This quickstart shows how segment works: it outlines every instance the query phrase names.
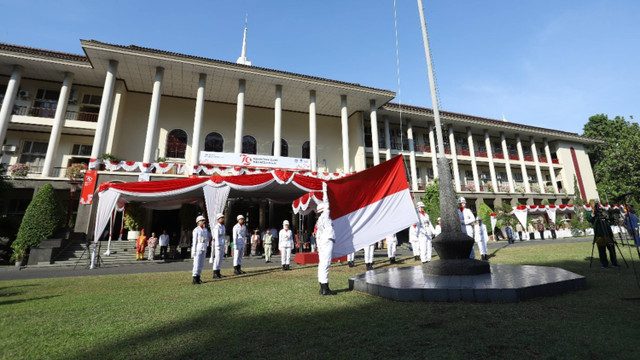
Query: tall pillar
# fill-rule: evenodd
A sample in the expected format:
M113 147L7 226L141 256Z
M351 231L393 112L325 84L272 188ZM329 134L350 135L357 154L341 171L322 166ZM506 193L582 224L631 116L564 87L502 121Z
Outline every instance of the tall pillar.
M494 192L498 192L498 186L492 152L493 151L488 130L484 130L485 143L485 147L487 151L487 154L489 163L490 173L492 185Z
M238 154L242 152L243 127L244 119L244 110L245 96L246 82L244 79L240 79L239 82L237 98L236 124L235 134L234 153Z
M310 140L309 138L310 146L310 156L311 170L315 172L317 169L317 130L316 107L316 94L315 90L310 90L309 95L309 128Z
M410 153L410 171L412 188L413 192L418 190L417 181L417 173L416 166L415 149L413 135L412 124L411 120L407 120L407 134L408 142Z
M538 182L538 186L540 187L540 193L544 194L546 192L544 184L544 179L543 179L541 171L538 157L537 153L537 149L535 144L535 140L532 136L530 139L531 147L531 149L534 160L536 173Z
M477 168L477 164L475 150L471 128L467 126L467 137L469 149L471 157L471 161L472 173L474 181L474 184L476 191L480 192L480 185L478 173Z
M73 80L74 74L70 72L66 72L60 92L49 141L41 175L45 177L51 176L51 172L53 168L53 164L57 151L61 133L66 113L68 101Z
M110 60L105 79L101 100L94 139L92 147L91 160L95 161L101 154L105 142L104 139L107 126L107 119L110 113L113 97L113 90L116 78L118 62L114 60ZM91 161L89 166L91 169Z
M435 141L434 130L434 124L430 122L429 127L429 138L430 146L432 161L432 166L433 170L434 178L438 178L439 177L438 173L437 162L437 145Z
M282 134L281 136L282 126L282 85L276 85L275 99L274 108L274 127L273 156L281 156L281 142Z
M193 171L194 166L199 165L199 156L200 150L201 134L203 119L205 95L206 83L207 76L203 72L199 76L199 82L196 97L196 101L194 119L194 124L192 138L192 152L188 172L190 175Z
M501 132L500 134L501 138L501 144L503 152L505 163L505 167L507 175L507 179L509 184L509 190L511 193L515 193L515 185L513 179L510 162L509 154L504 133L505 132Z
M142 163L147 164L151 163L154 159L153 157L156 146L157 128L159 114L159 110L161 97L164 68L160 67L157 67L154 81L150 108L144 150Z
M455 142L454 131L452 126L449 126L449 142L451 151L453 171L455 187L456 192L461 192L461 185L459 169L457 159L457 154Z
M529 180L525 162L524 157L521 141L520 134L516 135L516 143L518 154L520 161L522 175L525 189L526 194L531 192Z
M389 120L387 116L383 116L385 131L385 145L386 149L385 153L386 157L386 160L390 160L391 156L391 150L390 133L390 129Z
M348 132L348 120L347 95L341 95L341 119L342 139L342 143L343 163L344 173L350 173L349 143Z
M19 65L14 65L12 73L7 85L7 87L0 111L0 147L4 142L10 119L13 109L13 105L15 101L22 75L23 67Z
M549 171L553 188L554 189L554 193L558 194L559 192L557 185L557 181L556 179L554 167L548 142L548 141L545 137L544 141L545 155L547 159L547 163L549 168Z
M377 109L376 102L374 99L370 99L370 112L371 132L372 140L373 162L374 166L380 164L379 143L378 129L377 114Z

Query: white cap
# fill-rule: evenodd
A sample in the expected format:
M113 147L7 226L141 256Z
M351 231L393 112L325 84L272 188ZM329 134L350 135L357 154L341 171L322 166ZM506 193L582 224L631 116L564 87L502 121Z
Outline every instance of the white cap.
M424 208L425 206L423 202L418 202L416 206L419 208L419 207L423 207Z
M462 202L466 203L466 199L463 197L459 197L458 199L458 203L464 203Z
M237 220L239 220L243 219L244 221L244 216L240 214L240 215L237 216Z
M283 227L285 225L289 225L289 221L288 220L284 220L283 223Z
M196 218L196 223L200 222L201 221L205 221L205 217L201 215Z
M218 213L216 216L216 220L219 220L220 218L224 218L224 215L222 213Z
M482 219L479 215L476 219L476 221L482 221Z
M440 221L441 219L442 218L438 217L437 220Z

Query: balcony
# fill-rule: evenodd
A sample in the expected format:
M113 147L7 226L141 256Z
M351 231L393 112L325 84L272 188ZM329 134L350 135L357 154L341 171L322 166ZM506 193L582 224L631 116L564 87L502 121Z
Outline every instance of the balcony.
M467 149L457 149L456 153L458 154L456 155L466 156L470 156L470 151Z
M552 163L555 164L559 164L559 159L552 159Z
M500 159L504 159L504 154L502 153L494 153L493 156L493 158Z
M485 151L475 151L476 158L477 157L482 157L486 158L488 157L488 153Z
M54 118L55 116L56 109L35 107L21 106L15 105L12 112L13 115L46 118ZM89 122L97 122L98 117L98 113L94 113L74 111L67 111L65 115L65 120L73 120Z
M519 160L519 156L516 154L509 154L509 159L512 160Z
M524 155L524 160L526 161L533 162L534 160L533 156L531 155Z
M540 157L539 160L540 163L546 163L548 162L546 157Z
M426 145L416 145L416 150L422 152L431 152L431 150L430 146Z

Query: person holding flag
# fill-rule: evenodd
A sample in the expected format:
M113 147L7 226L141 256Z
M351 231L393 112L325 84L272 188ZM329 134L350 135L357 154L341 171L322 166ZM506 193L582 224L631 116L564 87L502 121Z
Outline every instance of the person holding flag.
M420 252L418 237L418 230L417 223L416 223L409 228L409 241L411 244L411 248L414 256L414 260L419 260Z
M374 257L375 243L373 243L369 245L364 247L364 259L367 271L369 270L373 270L373 261Z
M389 259L391 264L395 264L396 262L396 258L395 260L396 254L397 242L397 238L395 233L392 234L387 236L386 239L387 251Z
M458 210L459 218L462 232L472 238L474 237L473 230L473 223L475 222L475 218L473 214L470 209L466 208L466 199L463 197L458 197L458 203L459 207ZM475 259L475 253L473 247L469 258Z
M335 241L335 234L332 223L326 203L323 203L318 206L318 210L321 214L317 222L317 239L319 260L318 269L318 280L320 284L319 295L336 295L337 293L329 288L329 271L331 264L334 241Z
M427 263L431 260L432 250L432 244L433 228L430 219L429 215L425 213L424 209L425 205L421 202L417 203L419 221L417 229L420 253L420 259L423 264Z

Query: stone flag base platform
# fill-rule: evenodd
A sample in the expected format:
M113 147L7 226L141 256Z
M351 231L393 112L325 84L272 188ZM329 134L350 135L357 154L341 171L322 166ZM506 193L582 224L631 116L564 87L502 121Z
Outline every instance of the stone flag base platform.
M586 279L582 276L559 268L527 265L490 264L491 272L477 275L432 275L422 266L395 268L380 270L371 270L348 280L350 289L398 301L425 301L448 302L466 301L471 302L515 302L527 300L538 297L558 295L570 291L587 289Z

